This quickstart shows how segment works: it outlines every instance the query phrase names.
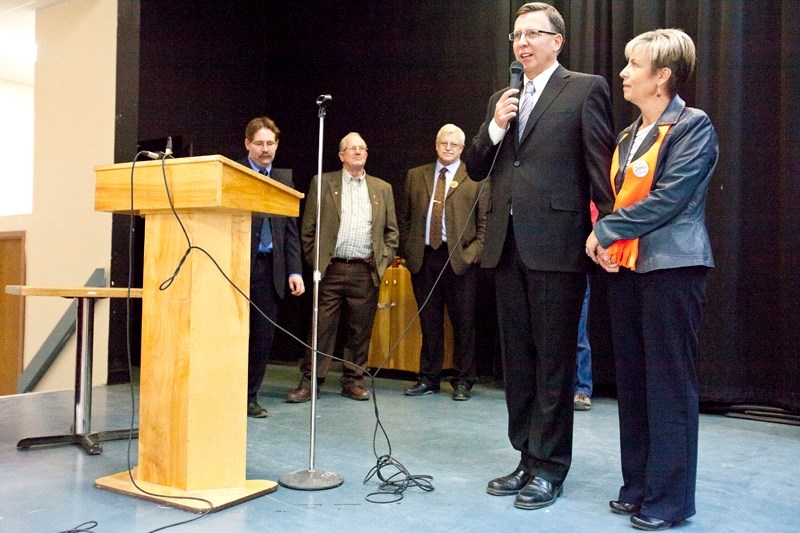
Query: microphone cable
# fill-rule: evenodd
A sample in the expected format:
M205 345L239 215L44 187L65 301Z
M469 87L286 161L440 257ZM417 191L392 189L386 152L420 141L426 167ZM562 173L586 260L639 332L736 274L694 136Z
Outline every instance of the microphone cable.
M376 422L373 434L373 452L376 458L376 465L371 468L364 480L365 485L371 478L376 477L381 481L376 492L372 492L364 498L368 501L374 503L395 503L401 500L406 489L415 487L427 492L433 491L432 476L424 474L413 475L393 456L391 443L387 432L380 419L376 396L375 379L389 359L396 351L423 310L427 305L442 276L450 264L453 254L462 241L469 225L473 220L477 206L489 181L490 173L496 160L502 140L499 144L487 177L483 180L466 222L448 256L447 260L438 274L427 296L394 343L389 349L383 360L373 373L364 370L370 376L374 410ZM377 440L379 432L383 435L388 450L387 454L379 455L377 449ZM388 475L384 470L389 470Z
M406 489L416 487L426 492L434 491L431 475L413 475L398 461L393 457L391 443L387 432L380 419L375 390L375 378L408 333L422 311L427 305L434 291L445 271L450 264L452 256L457 247L462 241L469 224L473 219L478 204L491 177L498 156L508 132L508 127L506 132L496 146L492 161L485 177L481 182L481 186L463 228L445 263L436 278L427 296L395 342L390 348L378 367L373 374L364 369L365 373L370 376L374 410L376 422L373 434L373 452L377 461L367 474L364 480L365 484L375 476L381 481L377 491L369 494L364 499L373 503L394 503L401 500ZM379 432L383 435L388 450L387 454L379 455L377 449L377 440ZM386 469L390 469L390 473L384 473Z
M131 408L130 432L127 447L127 456L128 476L133 486L144 494L154 497L196 501L204 503L209 507L204 509L195 517L151 530L149 533L153 533L199 520L214 510L214 506L212 502L204 498L191 496L176 496L156 493L145 490L136 481L133 475L133 469L131 456L132 452L132 436L135 423L136 407L133 379L131 379L129 384ZM129 376L132 377L131 318L130 304L131 300L130 293L133 281L133 245L134 223L134 172L136 163L141 154L150 157L151 152L141 151L134 157L131 168L130 179L130 203L128 245L128 295L126 299L126 347ZM171 151L168 147L164 154L160 156L162 173L170 207L188 241L189 237L183 224L178 216L167 184L165 162L167 158L172 158ZM188 254L188 250L181 261L181 266Z

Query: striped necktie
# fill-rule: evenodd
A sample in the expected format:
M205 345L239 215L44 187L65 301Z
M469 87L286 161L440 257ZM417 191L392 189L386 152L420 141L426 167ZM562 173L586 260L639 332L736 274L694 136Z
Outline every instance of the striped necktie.
M526 124L533 106L533 96L535 93L535 87L532 80L526 84L525 95L524 99L523 99L519 110L518 125L518 139L521 140L525 129Z

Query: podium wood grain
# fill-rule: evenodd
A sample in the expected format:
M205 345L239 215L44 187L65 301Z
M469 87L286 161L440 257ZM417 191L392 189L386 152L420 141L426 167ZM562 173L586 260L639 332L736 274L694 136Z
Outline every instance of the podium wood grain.
M276 490L276 482L246 479L247 390L249 318L249 303L230 283L249 295L251 211L296 216L299 212L300 193L219 155L164 161L136 163L133 182L133 210L131 206L131 163L95 167L97 177L95 203L97 210L146 215L145 234L138 465L130 475L127 471L95 480L97 487L190 510L204 510L208 504L174 499L178 496L199 497L213 502L215 511ZM193 248L170 285L162 288L163 283L173 276L189 246L184 228ZM172 198L172 207L165 192L164 173Z

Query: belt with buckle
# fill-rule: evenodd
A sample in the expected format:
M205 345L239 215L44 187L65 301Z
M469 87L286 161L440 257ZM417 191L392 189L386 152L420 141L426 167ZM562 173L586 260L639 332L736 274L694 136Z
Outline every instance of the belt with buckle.
M331 262L351 264L360 264L371 265L371 258L348 258L332 257Z

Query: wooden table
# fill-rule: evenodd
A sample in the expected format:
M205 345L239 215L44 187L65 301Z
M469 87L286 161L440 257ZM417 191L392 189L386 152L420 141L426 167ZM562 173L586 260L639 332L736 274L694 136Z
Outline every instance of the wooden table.
M70 434L27 438L20 440L17 445L18 450L26 450L36 446L50 446L73 444L82 446L87 454L94 455L102 453L102 441L115 440L138 436L138 429L132 429L91 432L91 412L94 312L94 304L97 299L110 298L142 298L142 288L120 288L98 287L40 287L13 285L7 285L6 294L25 296L55 296L75 299L77 303L75 395L74 402L74 419Z

